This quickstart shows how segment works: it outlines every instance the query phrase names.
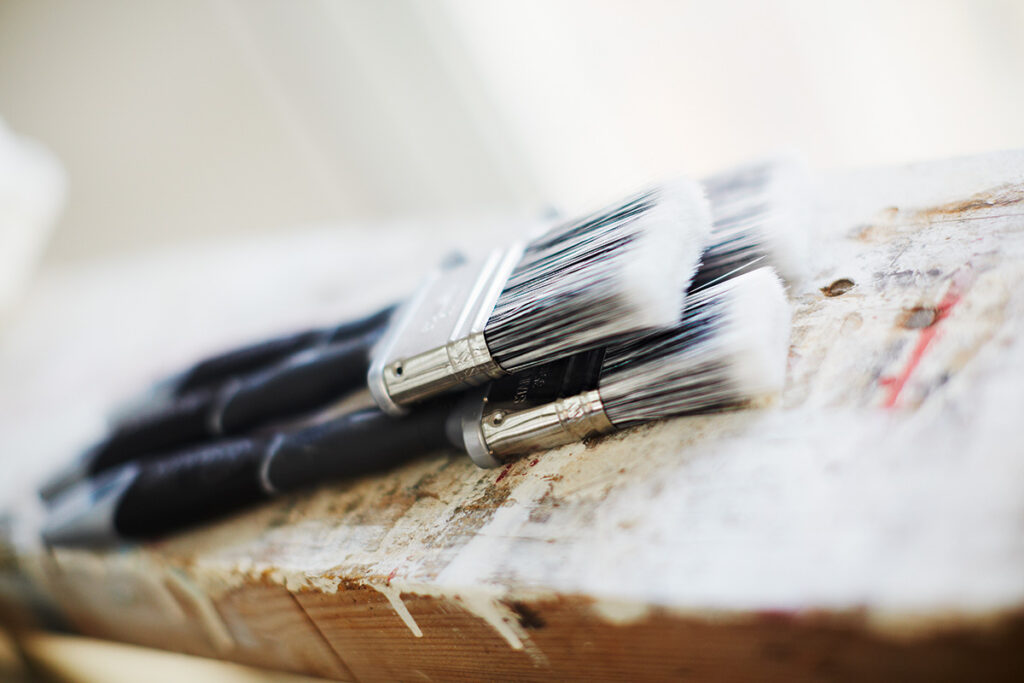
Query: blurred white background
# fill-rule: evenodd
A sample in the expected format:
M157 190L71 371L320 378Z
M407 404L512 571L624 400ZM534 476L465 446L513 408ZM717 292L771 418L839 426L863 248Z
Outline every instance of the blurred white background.
M797 147L820 167L906 162L1024 145L1024 3L1007 0L718 1L554 0L392 0L385 2L295 0L0 0L0 114L12 129L43 142L63 161L69 176L68 202L45 253L44 263L61 263L213 235L236 236L322 222L556 205L574 209L668 172L704 173L778 148Z

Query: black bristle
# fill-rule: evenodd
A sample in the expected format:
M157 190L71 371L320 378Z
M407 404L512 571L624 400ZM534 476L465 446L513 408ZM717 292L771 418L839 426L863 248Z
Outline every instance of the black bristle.
M696 254L704 244L710 224L705 201L698 188L679 190L658 186L611 207L578 220L559 225L528 245L497 301L484 332L490 354L503 369L512 373L559 356L592 348L618 336L672 321L652 295L639 302L636 291L629 291L630 259L647 258L637 254L648 235L657 233L677 256L651 265L665 271L665 286L688 282L695 268ZM682 289L662 296L681 299ZM664 322L654 322L652 318L664 318Z
M790 311L781 283L771 269L762 268L692 294L689 298L679 323L675 327L608 347L601 371L599 391L608 419L619 428L669 416L708 412L739 404L780 388L784 373Z
M709 178L704 183L712 209L712 242L701 258L701 264L691 284L691 289L695 291L719 282L768 256L765 241L765 223L774 207L769 197L773 166L770 162L744 167Z

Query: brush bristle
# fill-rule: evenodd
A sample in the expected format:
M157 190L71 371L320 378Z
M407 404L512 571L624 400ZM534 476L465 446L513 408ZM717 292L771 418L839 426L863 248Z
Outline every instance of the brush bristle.
M708 240L711 224L710 209L701 187L690 180L662 184L580 220L559 225L530 243L500 296L484 331L490 354L503 369L512 372L597 346L611 339L675 323L689 283Z
M602 368L599 389L610 422L621 427L671 416L707 412L741 404L780 391L784 382L790 323L790 309L780 280L770 268L761 268L691 295L679 323L674 328L608 348Z
M719 282L746 269L765 266L773 267L789 284L798 284L806 273L808 255L809 173L802 159L794 155L781 155L764 162L744 166L708 178L703 182L711 205L713 220L711 244L702 256L701 264L690 289L699 289Z

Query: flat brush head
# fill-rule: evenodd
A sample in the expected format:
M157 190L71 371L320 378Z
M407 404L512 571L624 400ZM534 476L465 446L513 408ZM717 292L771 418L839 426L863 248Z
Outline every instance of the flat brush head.
M662 184L580 220L562 224L530 242L499 297L483 332L491 355L504 371L512 372L593 347L609 339L676 323L684 295L709 235L711 223L710 210L700 185L686 180Z
M780 280L770 268L760 268L690 295L680 321L673 328L608 348L601 371L599 393L609 419L617 428L677 415L707 412L741 404L780 391L784 382L790 325L790 309Z
M809 173L802 159L794 155L781 155L767 161L740 167L708 178L703 182L711 205L713 221L710 245L702 256L700 267L690 288L697 289L717 283L749 267L772 266L787 283L796 284L805 276L808 256L808 230L810 193Z

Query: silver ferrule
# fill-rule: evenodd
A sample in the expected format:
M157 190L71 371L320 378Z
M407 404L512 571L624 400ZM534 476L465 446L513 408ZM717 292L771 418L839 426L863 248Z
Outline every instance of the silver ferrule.
M511 411L503 409L489 411L484 406L476 431L465 429L464 434L466 450L478 465L485 467L501 465L514 457L533 451L544 450L579 441L588 436L613 431L615 427L608 418L597 390L592 390L580 394L522 410Z
M139 463L129 463L90 480L82 481L70 487L49 503L48 512L41 531L42 538L47 544L65 546L111 546L121 541L116 528L115 518L126 491L135 483L139 472Z
M375 348L368 376L368 387L379 407L392 414L403 414L408 405L462 386L472 386L506 374L492 357L485 340L484 330L496 303L522 253L522 247L492 253L487 259L467 262L435 272L398 314L394 323Z
M389 412L402 412L400 407L444 392L462 384L473 386L484 382L487 378L498 377L505 374L492 358L485 343L483 332L473 332L470 336L451 340L442 347L396 360L382 367L383 384L391 403L396 404Z

